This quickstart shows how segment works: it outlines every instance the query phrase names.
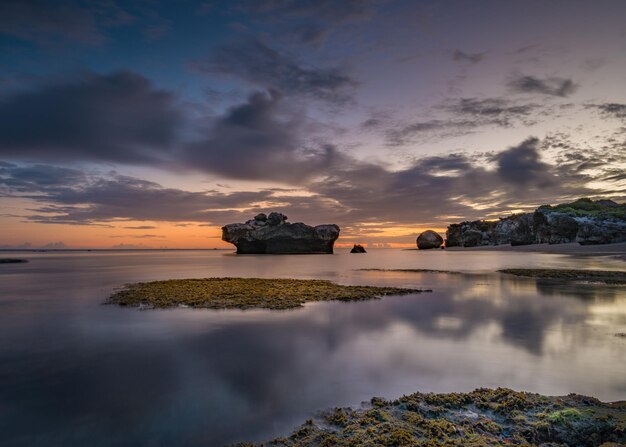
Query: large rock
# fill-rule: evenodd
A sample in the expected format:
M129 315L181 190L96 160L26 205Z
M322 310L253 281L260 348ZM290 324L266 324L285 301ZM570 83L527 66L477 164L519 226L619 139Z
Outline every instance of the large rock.
M416 242L417 246L420 250L427 249L431 249L440 248L444 241L442 237L436 232L431 230L426 230L420 234L417 238Z
M464 247L472 247L496 244L496 233L495 233L497 221L490 221L479 220L475 221L466 221L459 224L453 224L448 227L446 234L446 247L453 247L457 246Z
M617 220L601 221L590 219L580 219L578 229L576 236L576 241L583 245L605 244L622 242L626 242L626 222Z
M611 200L594 200L583 198L573 202L554 206L544 205L531 213L517 214L495 221L478 220L452 224L448 227L446 235L446 247L458 246L469 247L506 244L521 245L540 243L555 244L577 242L583 245L613 243L626 241L626 204L619 204Z
M273 212L267 216L262 213L244 223L236 223L222 226L222 240L234 244L237 248L237 254L332 254L334 243L339 236L340 228L336 225L319 225L314 227L301 223L288 223L285 214Z

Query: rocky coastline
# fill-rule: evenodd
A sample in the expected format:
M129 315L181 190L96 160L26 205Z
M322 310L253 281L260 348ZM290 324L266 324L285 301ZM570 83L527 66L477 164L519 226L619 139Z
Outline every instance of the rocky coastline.
M592 200L584 198L574 202L554 206L546 205L537 208L534 212L519 214L495 220L485 220L467 221L449 225L446 234L446 247L470 247L504 245L509 244L513 246L536 244L557 244L577 242L581 245L593 245L626 242L626 204L619 204L610 200Z

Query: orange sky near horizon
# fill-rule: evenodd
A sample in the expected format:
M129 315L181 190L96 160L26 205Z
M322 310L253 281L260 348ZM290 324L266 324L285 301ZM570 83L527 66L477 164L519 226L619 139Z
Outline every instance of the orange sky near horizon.
M157 222L135 221L109 222L105 226L28 223L21 218L12 217L4 219L2 227L2 248L19 247L29 243L32 248L40 248L59 243L68 248L108 249L113 248L174 248L197 249L232 248L233 245L221 240L221 227L217 225L203 224L195 222ZM418 226L386 227L382 225L369 225L357 234L350 228L343 231L335 245L339 248L348 248L357 243L370 247L409 248L414 247L417 235L429 228ZM438 232L445 238L445 228L431 228ZM377 231L368 234L368 229Z

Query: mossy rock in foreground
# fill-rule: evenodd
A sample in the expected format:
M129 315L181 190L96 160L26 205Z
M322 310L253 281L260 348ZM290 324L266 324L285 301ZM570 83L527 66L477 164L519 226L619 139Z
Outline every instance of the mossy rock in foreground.
M567 269L503 269L498 271L500 272L517 276L559 280L576 281L597 282L609 284L626 284L626 272L620 271L587 270Z
M203 279L180 279L131 284L124 289L113 294L107 302L124 306L143 306L161 308L184 306L215 309L237 308L242 309L252 308L285 309L300 307L306 302L335 300L346 301L357 301L377 298L388 295L403 295L423 292L423 290L389 287L359 286L346 286L323 280L273 279L253 278L205 278Z
M626 444L626 403L603 403L596 399L573 394L563 397L551 397L499 388L495 389L478 389L469 393L431 394L416 393L393 401L373 398L368 406L360 409L338 408L324 412L318 418L307 421L286 438L278 438L266 443L241 443L240 447L294 446L305 447L335 446L342 447L391 446L579 446L618 446Z

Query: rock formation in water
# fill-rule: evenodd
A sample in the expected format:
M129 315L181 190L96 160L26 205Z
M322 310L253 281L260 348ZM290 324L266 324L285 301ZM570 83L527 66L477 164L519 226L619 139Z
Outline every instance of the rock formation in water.
M340 228L335 224L319 225L314 227L301 223L288 223L285 214L273 212L268 215L262 213L244 223L234 223L222 227L222 240L234 244L237 248L237 254L332 254L334 243L339 236Z
M431 230L426 230L419 235L416 240L417 247L421 250L428 249L433 249L440 248L444 241L442 237L436 232Z
M350 253L367 253L365 248L362 245L358 244L354 244L353 248L351 249Z
M467 247L508 244L515 245L525 245L539 243L555 244L577 242L584 245L616 243L626 241L626 204L619 204L610 200L592 200L584 198L571 203L553 206L545 205L530 213L519 214L493 221L478 220L449 225L446 234L446 247L458 246Z

